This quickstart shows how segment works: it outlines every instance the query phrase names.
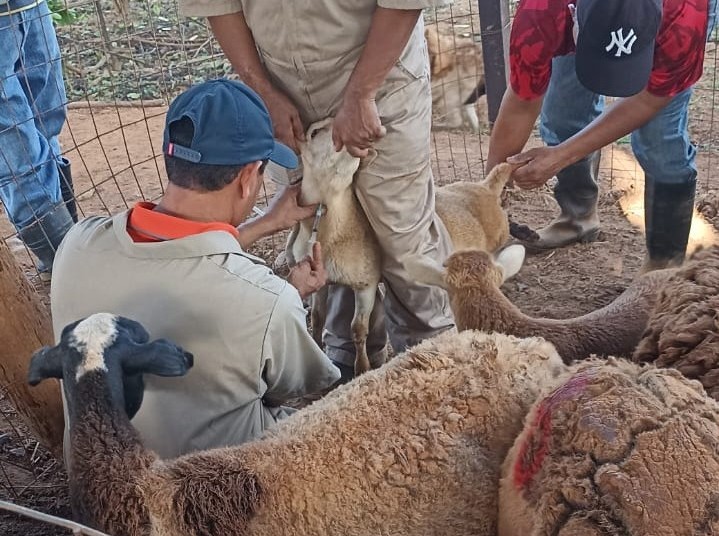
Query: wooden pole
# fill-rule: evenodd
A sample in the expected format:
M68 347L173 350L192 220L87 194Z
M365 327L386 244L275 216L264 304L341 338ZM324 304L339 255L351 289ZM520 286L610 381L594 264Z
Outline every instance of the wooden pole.
M28 365L32 353L44 345L54 344L49 313L13 256L4 240L0 239L0 390L6 394L19 415L38 441L61 461L64 424L62 404L58 380L47 380L32 389L28 383Z
M509 0L478 0L485 79L488 109L488 118L491 126L493 125L497 117L500 104L507 86L507 72L510 28L509 17Z

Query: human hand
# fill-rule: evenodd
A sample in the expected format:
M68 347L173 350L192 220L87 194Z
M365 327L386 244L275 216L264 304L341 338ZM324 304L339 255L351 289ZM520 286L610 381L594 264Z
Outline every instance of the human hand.
M314 242L312 249L312 255L307 257L291 268L288 276L288 280L298 291L302 299L306 298L310 295L323 287L327 282L327 274L322 260L321 247L319 242Z
M542 147L540 148L535 148L507 158L507 162L514 165L521 165L512 174L511 180L521 188L526 189L532 189L540 187L544 184L558 172L570 163L563 155L557 147Z
M286 187L277 191L270 202L264 217L270 222L275 232L291 228L300 221L313 217L317 208L317 204L309 205L300 205L300 199L301 187L299 184Z
M353 157L366 157L374 141L386 135L386 128L382 126L374 98L366 98L354 99L345 97L334 119L332 135L335 150L339 152L344 146Z
M298 141L305 141L304 129L297 109L287 96L277 89L271 89L270 91L264 92L261 96L270 114L274 130L274 134L276 138L299 154L299 148Z

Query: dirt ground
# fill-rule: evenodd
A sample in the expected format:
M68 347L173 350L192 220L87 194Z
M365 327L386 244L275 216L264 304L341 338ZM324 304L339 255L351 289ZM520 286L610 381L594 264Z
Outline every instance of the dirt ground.
M602 231L599 241L528 257L520 273L503 287L506 295L526 313L556 318L580 315L607 304L619 294L638 273L643 258L642 205L643 177L626 144L621 142L605 149L602 157L600 212ZM79 208L83 215L111 214L124 209L142 199L155 200L162 194L164 178L160 153L165 107L114 107L104 108L72 107L61 142L72 162ZM0 498L67 518L70 514L63 470L30 437L7 402L0 397ZM694 100L692 115L692 135L700 147L697 206L704 216L697 214L692 230L692 248L713 241L719 228L719 178L715 171L719 152L714 114L713 77L705 78ZM460 180L480 180L488 144L488 136L438 130L433 136L433 171L438 185ZM549 185L535 191L508 190L506 208L513 220L537 228L548 222L557 213ZM0 512L0 535L44 536L69 532ZM272 263L284 244L284 233L261 241L252 251ZM37 280L32 261L18 240L8 238L12 247L47 302L49 289ZM4 219L0 219L0 233L9 238L13 232ZM709 49L707 61L711 66L716 64L714 47ZM266 198L272 195L273 185L268 180Z

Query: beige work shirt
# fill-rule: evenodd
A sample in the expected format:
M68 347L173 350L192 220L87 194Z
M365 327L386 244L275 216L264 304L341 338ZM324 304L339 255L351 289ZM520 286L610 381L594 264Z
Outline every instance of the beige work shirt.
M146 390L141 409L132 421L147 446L166 458L196 450L238 444L258 436L292 410L280 406L289 399L324 389L339 379L339 371L315 343L306 329L306 314L296 288L272 273L262 260L243 251L234 236L224 231L211 231L178 239L152 243L135 243L126 231L128 211L111 218L97 217L85 219L71 229L58 250L53 268L51 296L54 333L58 340L65 325L96 312L109 312L140 321L153 338L167 338L194 354L194 367L182 378L145 377Z

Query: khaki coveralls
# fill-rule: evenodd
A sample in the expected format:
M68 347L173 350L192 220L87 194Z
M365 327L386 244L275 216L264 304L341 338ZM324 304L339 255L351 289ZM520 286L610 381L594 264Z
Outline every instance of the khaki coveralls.
M364 159L356 179L356 193L378 238L384 256L383 275L386 291L384 302L387 330L381 310L375 311L367 342L370 358L385 346L387 331L394 349L398 351L452 327L453 321L446 293L439 288L420 285L410 280L399 261L406 253L422 253L442 261L448 256L450 242L445 229L434 210L434 187L430 163L431 103L428 60L423 23L421 17L399 60L389 73L376 97L380 118L387 131L387 135L374 143L375 154ZM305 125L335 115L341 103L343 91L363 49L375 8L420 9L451 3L443 0L180 0L181 13L188 16L213 16L243 12L271 81L293 101ZM333 360L349 365L353 363L354 349L349 328L354 308L352 292L345 288L334 287L331 291L325 339L328 354Z

